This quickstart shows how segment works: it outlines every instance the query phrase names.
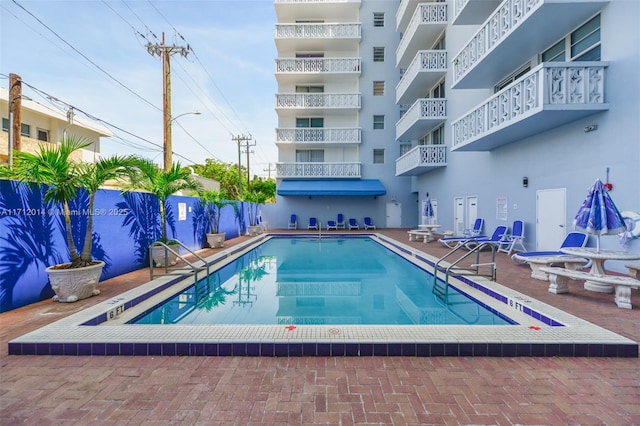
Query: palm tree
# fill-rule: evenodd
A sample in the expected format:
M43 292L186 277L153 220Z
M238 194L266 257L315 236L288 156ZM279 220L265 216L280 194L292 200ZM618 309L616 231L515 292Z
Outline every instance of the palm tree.
M228 200L226 196L222 192L218 191L205 190L200 193L201 200L205 207L210 230L210 233L215 234L219 233L221 214L222 209L226 206L235 203L232 201ZM213 205L212 209L210 205Z
M142 159L138 159L137 164L138 174L132 183L135 188L141 189L147 191L156 196L159 202L159 209L162 233L160 241L164 242L168 242L166 225L167 213L167 201L169 197L177 192L185 190L201 191L202 187L200 183L193 179L191 172L188 168L184 168L178 163L173 164L170 170L166 171L162 169L150 160Z
M5 169L1 172L3 176L25 182L34 183L47 186L44 196L44 201L62 204L67 243L70 252L71 262L67 268L78 268L94 264L91 254L93 231L93 211L95 195L99 188L108 181L118 179L127 176L132 176L137 160L134 156L114 156L101 159L94 163L84 163L73 159L73 153L92 144L85 138L71 135L65 138L57 145L49 144L40 146L36 154L20 151L15 151L15 161L12 170ZM86 190L89 196L89 205L86 214L87 223L82 252L78 254L71 224L69 203L76 198L81 189Z

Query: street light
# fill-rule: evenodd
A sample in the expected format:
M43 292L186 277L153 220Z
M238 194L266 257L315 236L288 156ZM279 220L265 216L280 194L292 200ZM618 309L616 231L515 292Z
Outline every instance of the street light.
M198 111L193 112L188 112L180 114L170 119L165 121L164 144L164 170L169 171L172 166L172 137L171 126L174 121L182 116L191 114L196 115L202 114ZM168 113L165 117L169 115Z
M9 169L12 169L13 163L14 136L13 135L14 116L13 107L12 107L14 102L19 99L32 100L32 99L24 95L20 94L10 99L8 104L9 114L8 139L8 157Z

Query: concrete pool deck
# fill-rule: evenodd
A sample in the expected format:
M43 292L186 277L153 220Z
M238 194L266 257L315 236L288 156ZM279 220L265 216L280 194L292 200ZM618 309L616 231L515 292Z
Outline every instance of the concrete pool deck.
M292 424L345 423L422 424L426 423L561 424L571 423L640 424L640 361L636 358L575 358L367 357L267 358L247 357L7 356L7 342L30 331L108 299L148 281L148 270L142 270L101 283L102 295L71 304L61 304L45 301L0 315L0 331L2 382L0 386L1 421L8 424L41 419L71 423L133 421L181 421L186 424ZM611 295L585 292L578 283L571 284L571 293L564 295L549 294L545 283L531 278L529 268L515 265L506 255L498 255L498 282L505 283L517 291L635 341L640 341L640 313L636 291L633 310L617 309ZM407 243L406 230L377 230L403 243L438 257L447 251L440 244Z

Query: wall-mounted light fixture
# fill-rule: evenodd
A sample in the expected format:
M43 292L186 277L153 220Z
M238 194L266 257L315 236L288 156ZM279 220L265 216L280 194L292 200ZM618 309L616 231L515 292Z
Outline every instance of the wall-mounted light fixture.
M598 129L598 125L596 124L592 124L584 127L584 132L586 133L594 131Z
M397 197L396 196L392 196L391 199L392 202L396 202L397 201Z
M522 180L522 184L524 188L528 187L528 182L529 184L528 177L523 177Z

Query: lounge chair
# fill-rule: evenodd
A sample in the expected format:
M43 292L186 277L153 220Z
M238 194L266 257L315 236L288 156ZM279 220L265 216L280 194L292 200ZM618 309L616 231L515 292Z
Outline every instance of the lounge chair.
M584 247L588 240L588 235L580 232L569 232L566 236L560 248L577 247ZM526 263L527 258L538 256L557 256L566 255L557 249L556 251L535 251L515 253L510 257L516 262L522 264Z
M498 245L498 251L507 253L507 255L511 255L512 251L516 249L516 245L520 246L522 252L525 252L526 250L523 243L524 235L524 224L522 220L517 220L513 222L512 231L510 235L505 235L502 241Z
M473 227L470 229L464 229L463 232L463 236L466 237L473 237L478 236L481 234L484 223L484 219L480 218L476 218Z
M507 232L507 226L501 225L496 228L491 236L481 235L470 237L444 237L439 239L438 241L450 248L456 248L463 245L470 250L480 243L489 243L498 246Z
M337 230L337 224L335 220L328 220L326 225L326 229L329 230Z
M317 218L315 217L310 217L307 229L309 230L313 229L318 230L318 225Z
M356 229L360 229L356 219L354 218L349 218L348 223L349 230Z
M294 214L292 214L289 221L288 225L288 229L297 229L297 216Z
M370 229L376 229L376 227L372 222L371 218L369 217L364 217L364 228L365 230Z
M344 219L344 215L340 213L337 214L337 219L336 224L337 228L342 229L346 229L345 221Z

